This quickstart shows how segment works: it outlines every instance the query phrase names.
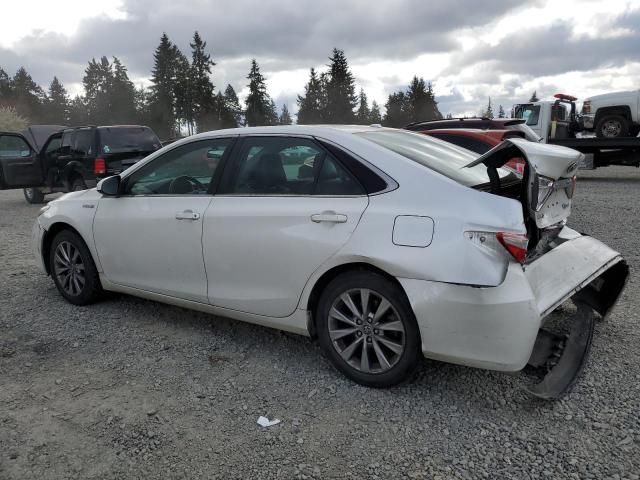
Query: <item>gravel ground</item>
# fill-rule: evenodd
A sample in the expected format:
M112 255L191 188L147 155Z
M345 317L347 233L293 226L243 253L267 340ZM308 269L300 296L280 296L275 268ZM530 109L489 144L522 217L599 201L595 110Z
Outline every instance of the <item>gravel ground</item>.
M633 276L616 310L607 322L598 324L591 360L573 393L557 402L541 402L523 392L524 377L424 361L416 380L391 390L374 390L355 385L333 370L316 345L302 337L124 296L115 296L90 307L73 307L58 295L52 282L37 270L29 247L30 229L39 207L27 205L18 191L0 193L0 478L286 478L442 478L551 478L638 479L640 468L640 352L639 283ZM571 220L572 227L591 234L624 253L634 273L640 268L640 169L610 167L581 175ZM283 420L279 425L264 429L255 423L259 415Z

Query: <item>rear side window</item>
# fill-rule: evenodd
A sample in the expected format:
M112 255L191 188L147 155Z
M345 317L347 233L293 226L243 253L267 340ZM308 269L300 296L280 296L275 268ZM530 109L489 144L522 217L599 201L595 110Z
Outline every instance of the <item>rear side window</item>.
M479 156L444 141L433 138L426 135L406 131L382 129L368 132L359 132L355 134L439 173L466 186L475 186L490 182L485 165L480 164L470 168L463 168ZM509 172L499 168L500 177L508 176Z
M102 154L127 152L144 153L149 153L161 148L161 142L152 130L147 127L103 127L99 129L100 146L100 150Z
M94 152L94 131L90 129L82 129L76 131L72 144L72 150L74 155L79 156L83 156L92 155Z
M327 195L332 196L355 195L364 195L364 190L354 177L334 158L321 147L310 139L293 137L249 137L244 140L237 159L234 178L228 193L254 195Z

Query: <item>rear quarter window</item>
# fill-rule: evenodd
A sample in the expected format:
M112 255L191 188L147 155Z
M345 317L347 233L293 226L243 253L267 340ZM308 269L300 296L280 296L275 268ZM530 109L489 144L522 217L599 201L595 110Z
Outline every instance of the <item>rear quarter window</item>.
M441 174L463 185L470 187L488 183L489 179L485 166L481 164L470 168L463 167L476 159L479 155L444 141L421 134L405 131L388 129L365 132L359 132L355 134ZM511 173L503 169L499 169L500 178L507 176Z

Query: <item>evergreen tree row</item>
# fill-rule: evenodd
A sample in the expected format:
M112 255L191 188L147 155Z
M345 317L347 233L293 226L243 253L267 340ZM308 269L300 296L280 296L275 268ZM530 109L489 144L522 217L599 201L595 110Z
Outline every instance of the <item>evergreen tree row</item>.
M213 68L216 64L207 50L207 44L196 30L190 43L191 55L188 59L164 32L153 55L154 63L148 88L136 88L128 75L127 69L117 57L89 60L82 79L84 94L71 98L58 78L54 77L47 91L42 90L22 66L12 78L0 67L0 106L10 107L33 124L116 124L137 123L151 126L161 138L173 138L185 132L189 134L215 129L241 126L284 125L294 123L286 104L278 111L256 60L252 59L247 79L248 94L242 106L232 85L217 91L211 80ZM334 48L326 70L319 73L312 67L304 93L297 98L298 107L297 124L379 124L401 127L413 121L441 119L431 84L415 76L407 89L389 94L384 118L376 101L370 103L363 88L357 94L355 80L343 50Z

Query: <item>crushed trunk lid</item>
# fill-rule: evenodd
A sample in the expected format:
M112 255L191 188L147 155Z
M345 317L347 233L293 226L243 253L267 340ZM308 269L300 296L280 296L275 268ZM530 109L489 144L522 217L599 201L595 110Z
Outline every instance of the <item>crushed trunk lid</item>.
M503 166L510 160L518 156L525 160L529 171L523 180L527 183L526 194L523 204L539 229L544 229L564 222L570 214L571 201L575 187L575 178L579 162L584 155L572 149L550 145L531 142L523 139L513 138L504 141L463 168L470 168L482 163L486 166L493 190L500 191L500 180L497 169Z

